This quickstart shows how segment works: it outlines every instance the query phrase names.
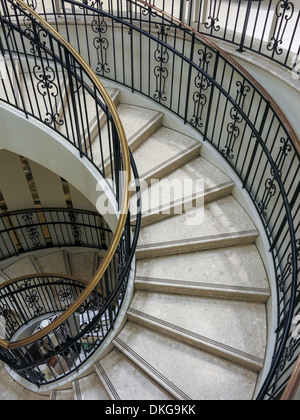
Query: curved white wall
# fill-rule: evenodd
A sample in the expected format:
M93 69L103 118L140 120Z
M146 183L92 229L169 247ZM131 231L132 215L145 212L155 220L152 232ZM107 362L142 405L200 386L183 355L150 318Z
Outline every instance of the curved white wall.
M0 103L0 148L24 156L33 161L47 168L69 182L90 201L92 205L96 207L101 197L105 197L105 204L107 212L103 215L110 228L114 231L116 227L118 219L118 214L116 200L106 180L102 178L100 174L94 166L86 158L80 158L76 149L72 146L58 134L44 125L33 119L28 119L16 110L11 109Z

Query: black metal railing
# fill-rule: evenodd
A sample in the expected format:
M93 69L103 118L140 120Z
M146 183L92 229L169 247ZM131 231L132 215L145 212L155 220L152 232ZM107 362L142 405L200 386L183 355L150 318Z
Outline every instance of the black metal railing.
M282 0L157 0L129 0L116 0L90 1L82 1L83 4L93 6L111 14L134 20L143 20L144 16L140 12L143 5L150 4L192 27L202 34L231 43L237 47L237 51L242 52L246 50L250 50L263 56L293 71L294 77L299 79L300 75L300 9L298 1ZM57 17L63 8L62 2L51 0L38 2L29 2L42 16L53 15L53 9Z
M25 379L39 387L56 381L76 371L90 358L103 342L111 330L116 319L125 295L126 287L115 284L116 276L105 275L105 281L101 282L76 310L69 313L69 308L80 297L87 285L84 281L66 276L39 274L13 280L1 285L0 294L1 339L5 339L10 342L9 351L0 347L0 357L8 366ZM66 314L65 320L45 335L44 330L50 324L54 325L60 317ZM36 337L32 343L32 336Z
M194 31L152 8L137 1L109 1L106 10L101 1L77 2L65 0L59 5L59 12L54 6L54 2L41 3L37 5L53 25L64 33L91 66L100 76L121 84L152 99L173 112L193 128L220 153L237 174L253 202L265 228L274 264L274 282L277 292L277 328L273 356L263 385L257 399L274 398L281 393L292 371L299 352L299 337L294 335L294 321L300 310L298 270L300 241L299 205L299 143L291 127L278 108L262 90L240 68L235 66L220 50L213 47Z
M74 47L82 54L99 76L123 85L150 98L174 113L198 132L200 137L211 144L234 170L251 198L262 221L269 244L274 266L274 282L277 292L277 313L273 316L278 319L273 356L263 385L258 394L258 399L273 399L280 394L287 382L299 353L300 342L294 333L294 322L300 310L298 269L300 244L299 197L300 149L298 140L292 128L278 107L256 82L219 49L214 47L194 30L139 1L108 2L108 9L99 1L81 3L69 0L61 2L59 14L48 9L46 16L56 28L67 34Z
M237 51L242 52L246 50L250 50L272 60L295 72L295 76L300 76L299 66L300 58L300 7L299 2L287 0L193 0L149 0L148 3L154 5L191 26L201 33L233 44L238 47Z
M39 209L29 209L4 213L0 214L0 261L27 252L54 247L68 247L76 246L92 248L100 250L107 251L112 239L112 232L102 216L95 212L90 212L76 209L58 208L52 209L43 208Z
M36 209L1 214L0 222L1 259L24 252L52 246L86 246L105 251L103 259L92 280L84 287L73 284L80 292L73 293L68 304L63 312L54 305L46 314L52 317L48 326L26 338L14 341L12 335L0 337L0 356L9 366L26 379L38 386L60 379L77 369L96 351L113 328L125 295L140 227L140 212L131 235L130 215L128 211L130 173L132 169L136 183L136 191L139 192L138 173L133 159L129 152L123 128L111 99L96 76L77 52L37 14L21 2L2 1L0 11L0 50L1 56L0 102L21 111L28 118L34 118L56 132L77 150L79 158L86 159L98 169L99 180L106 180L108 190L113 193L116 203L117 226L112 233L100 214L72 209ZM22 291L28 288L27 301L34 308L44 307L36 303L42 294L49 296L52 303L56 299L51 295L56 283L65 284L64 279L37 276L40 280L28 279L2 285L0 291L7 298L7 288L21 294L10 305L18 301L18 307L7 306L7 299L1 308L1 320L11 326L11 316L18 316L25 325L17 324L14 334L23 329L38 316L45 318L46 312L36 310L30 320L25 321L20 304ZM41 348L39 340L50 342L53 336L59 338L57 346L48 345L46 354ZM81 354L69 364L68 357L81 340ZM76 324L76 317L83 312L88 314L84 324ZM59 374L53 368L54 358L59 365ZM46 373L41 371L45 362L48 369ZM106 319L104 331L102 325ZM138 204L140 199L137 193Z

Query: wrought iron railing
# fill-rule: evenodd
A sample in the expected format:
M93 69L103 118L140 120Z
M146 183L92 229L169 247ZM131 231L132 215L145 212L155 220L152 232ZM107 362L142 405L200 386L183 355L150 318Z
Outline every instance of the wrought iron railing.
M0 346L0 357L6 364L23 378L39 387L56 381L78 370L98 349L110 332L120 309L126 290L125 284L113 284L117 276L106 276L104 281L100 283L78 307L70 312L70 308L80 297L87 286L87 282L68 276L53 274L38 274L9 281L1 285L0 292L0 331L1 341L6 340L9 344L7 350ZM45 334L45 327L52 325L51 331ZM57 325L57 321L63 317L64 320Z
M102 216L95 212L72 209L55 208L53 209L42 208L40 209L29 209L11 212L2 213L0 216L0 260L4 260L11 257L27 252L55 247L67 247L77 246L97 249L107 251L112 238L112 232Z
M295 71L295 75L300 76L299 64L300 60L300 5L298 0L213 0L150 0L146 3L154 5L191 26L201 33L233 44L238 47L237 51L241 52L249 50L264 56L289 69Z
M46 16L58 29L67 33L74 46L86 59L98 75L123 85L150 98L174 113L197 131L202 138L213 146L234 170L251 198L264 226L274 264L275 279L271 279L277 289L277 326L273 357L257 398L274 399L283 391L299 354L300 338L294 334L294 323L300 311L300 301L298 272L300 240L299 201L300 148L299 141L287 119L261 86L227 55L187 25L140 1L110 1L105 4L101 1L83 2L64 0L60 5L59 13L48 4Z
M128 211L130 175L132 169L136 182L136 190L139 191L138 175L134 161L129 152L124 131L114 104L95 74L74 48L31 8L21 1L1 1L0 16L0 41L1 63L0 101L21 111L28 118L34 118L59 134L78 151L78 157L88 159L98 170L100 180L106 179L108 190L115 195L117 224L113 232L106 226L99 228L98 222L103 220L100 214L84 213L73 209L61 210L38 209L3 214L1 218L1 246L2 258L30 250L51 246L85 245L106 251L101 263L91 281L78 293L73 295L70 304L42 330L21 340L9 341L12 337L0 338L0 357L22 376L38 386L48 383L72 372L74 367L64 368L58 376L52 369L48 380L40 370L43 363L55 358L64 357L82 337L101 330L102 316L109 317L105 332L92 340L92 349L84 352L86 357L98 349L103 340L112 329L124 298L138 237L140 222L140 213L138 213L133 236L131 232L130 215ZM82 310L89 311L92 303L96 305L88 315L85 326L66 336L45 354L39 350L32 356L31 349L39 344L38 340L48 339L51 335L56 337ZM25 284L34 303L38 286L30 279L25 279L15 288L21 292ZM16 314L17 309L21 319L22 308L4 307L0 308L5 323L11 315L10 308ZM5 293L6 287L13 288L11 283L0 288ZM80 356L80 365L88 358Z

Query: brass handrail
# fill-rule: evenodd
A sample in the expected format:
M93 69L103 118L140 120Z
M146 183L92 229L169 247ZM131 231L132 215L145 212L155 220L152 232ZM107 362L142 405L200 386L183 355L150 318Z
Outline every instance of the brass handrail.
M165 16L178 24L182 27L187 29L191 32L198 36L205 44L215 49L224 57L250 81L259 91L262 95L271 105L276 112L282 122L290 137L298 153L300 154L300 140L297 135L294 129L287 118L284 113L273 98L257 80L241 65L227 52L225 51L212 41L192 27L181 21L167 12L158 8L158 7L150 4L143 0L135 0L144 6L149 8Z
M87 287L71 306L61 315L47 327L27 338L13 342L10 342L4 339L0 339L0 346L7 349L14 349L29 345L45 336L61 325L64 322L79 308L95 288L103 276L109 265L115 253L119 243L126 223L130 197L129 186L131 180L130 159L129 151L125 132L115 105L109 96L104 87L96 75L87 63L65 38L63 37L54 29L36 12L22 0L15 0L18 5L30 14L50 33L63 45L78 62L85 71L104 99L114 122L116 127L120 142L123 159L124 170L122 171L124 190L120 208L118 224L114 233L111 244L100 266Z
M283 394L281 397L281 400L286 401L293 400L300 386L300 355L299 355L297 363L293 372L291 376Z

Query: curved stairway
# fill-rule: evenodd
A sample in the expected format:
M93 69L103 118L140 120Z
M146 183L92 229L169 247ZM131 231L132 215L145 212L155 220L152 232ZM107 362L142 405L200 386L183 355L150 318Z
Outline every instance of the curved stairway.
M187 399L253 399L259 373L263 366L266 346L267 325L265 304L269 297L269 286L263 264L255 244L259 233L247 213L231 194L234 185L229 177L201 156L201 144L196 140L163 125L164 113L120 102L118 89L108 89L117 106L144 187L142 228L136 254L135 294L129 310L127 323L114 341L114 349L95 364L93 372L60 389L49 392L31 392L15 382L1 364L0 385L0 399L121 399L140 400ZM99 254L88 251L49 250L41 256L34 254L21 258L16 262L2 266L1 281L37 272L67 273L87 280L91 278L99 262ZM193 190L180 188L186 179L205 180ZM161 193L162 183L150 184L153 179L164 180L165 184L173 186L173 195Z

